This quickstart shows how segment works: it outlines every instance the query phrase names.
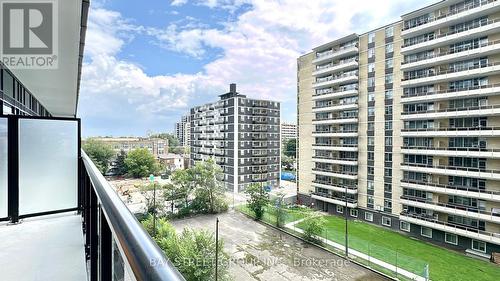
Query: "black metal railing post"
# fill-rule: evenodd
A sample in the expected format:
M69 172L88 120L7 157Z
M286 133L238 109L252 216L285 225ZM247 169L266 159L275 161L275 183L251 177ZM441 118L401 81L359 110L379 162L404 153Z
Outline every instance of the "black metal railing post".
M101 208L100 212L100 231L99 235L100 239L99 262L100 268L99 281L112 281L112 259L113 261L112 254L112 233L110 227L104 214Z
M98 247L99 243L98 238L98 226L97 222L98 216L98 200L96 194L91 187L90 198L90 231L88 234L90 237L90 281L98 281Z

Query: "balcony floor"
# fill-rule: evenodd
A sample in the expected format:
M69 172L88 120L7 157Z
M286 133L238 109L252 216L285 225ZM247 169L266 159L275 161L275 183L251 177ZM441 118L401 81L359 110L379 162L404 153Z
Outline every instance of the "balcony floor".
M14 225L0 224L0 280L7 281L37 281L41 280L62 281L87 281L86 264L84 250L84 240L82 231L81 216L72 213L47 216L22 220L22 223Z

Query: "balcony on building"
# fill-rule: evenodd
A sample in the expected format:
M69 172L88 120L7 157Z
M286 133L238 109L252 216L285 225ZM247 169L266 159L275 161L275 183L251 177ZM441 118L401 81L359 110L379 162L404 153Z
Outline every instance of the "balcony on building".
M327 87L332 86L336 86L342 84L346 84L358 82L358 74L359 74L357 70L352 70L347 72L334 74L328 76L322 77L317 77L315 82L313 83L313 87L314 89Z
M417 197L402 195L400 199L401 204L418 208L454 215L466 217L495 223L500 223L500 212L493 212L493 207L490 211L482 210L475 208L452 204L445 202L435 202L429 199Z
M343 170L339 168L336 169L332 167L333 168L322 168L316 167L312 169L312 173L316 175L328 176L345 179L349 179L354 180L358 178L357 172L347 170Z
M319 105L317 105L313 106L312 110L314 113L321 112L329 112L340 111L357 109L358 107L358 102L353 102L345 103L337 101L332 101Z
M500 159L500 149L494 148L485 145L484 147L477 144L473 146L467 147L451 147L442 143L436 146L432 145L422 146L417 146L403 145L401 148L401 153L406 154L424 155L443 156L454 157L452 156L467 157L485 158L492 159Z
M402 17L404 24L401 34L402 38L406 38L418 35L437 29L462 22L465 22L473 19L500 11L500 4L495 0L482 0L478 1L472 1L465 6L453 8L448 8L447 11L442 10L451 3L443 1L420 10L419 11L404 15ZM412 20L418 17L419 15L421 16L418 21ZM424 16L426 14L429 16Z
M449 127L415 128L403 128L401 131L401 136L404 137L466 137L470 136L487 137L496 137L500 136L500 127L493 127L486 126L482 127Z
M497 95L500 90L500 84L494 83L489 84L481 85L460 88L454 89L450 89L436 90L432 88L428 91L416 93L406 94L401 97L401 103L412 103L426 101L437 101L453 99L462 99L476 97L488 96Z
M350 84L346 85L342 85L338 87L331 87L319 89L316 89L315 92L312 97L312 100L316 101L317 100L322 100L352 96L357 96L358 94L358 84Z
M500 190L491 190L484 188L461 186L454 185L448 184L437 183L430 181L419 180L411 179L407 179L403 178L401 181L401 187L424 191L434 193L453 195L472 198L483 200L496 202L500 202Z
M428 67L443 64L445 64L457 61L470 59L493 55L500 52L500 40L496 40L491 42L485 41L478 41L473 44L455 48L450 47L440 48L417 58L406 59L403 63L402 61L401 70L405 71Z
M423 164L417 163L401 163L401 169L404 171L411 171L432 174L456 176L487 179L488 180L500 180L500 170L492 169L481 168L471 167L453 166L445 165Z
M356 152L358 151L358 145L356 144L346 144L335 142L320 142L318 143L314 143L313 145L313 149L318 150L341 151Z
M462 29L454 31L447 32L439 34L433 34L417 42L408 44L404 44L401 49L401 53L404 55L421 51L428 49L439 47L466 40L479 37L485 36L496 33L500 30L500 19L484 19L484 20L476 22L471 26L466 29Z
M332 129L328 130L324 130L318 131L320 130L314 130L312 134L313 137L357 137L358 135L358 130L347 130L335 129Z
M430 69L425 73L421 75L415 76L410 76L402 78L401 86L405 87L412 86L419 86L429 84L434 84L449 81L474 78L481 77L498 74L500 73L500 62L489 62L487 63L479 63L473 66L469 67L461 67L454 69L450 68L448 69L438 70Z
M357 115L346 116L342 115L336 115L330 114L329 116L323 117L316 117L312 120L312 124L314 125L329 124L343 124L358 123L358 119Z
M358 190L356 185L349 185L337 183L332 179L333 180L320 180L316 179L312 181L312 186L330 190L338 192L346 192L346 189L348 194L357 194Z
M451 108L433 109L417 111L407 112L402 112L401 119L404 120L414 120L437 119L469 117L492 116L496 116L500 115L500 105L479 105L475 106L456 108Z
M357 208L358 204L357 205L357 200L354 196L354 198L347 198L346 200L345 196L332 196L331 194L322 192L314 192L311 194L311 198L325 202L331 203L337 205L346 206L350 208Z
M351 34L337 40L324 44L313 49L317 57L311 62L314 64L322 64L330 60L356 55L359 51L357 41L359 36L355 34Z
M314 76L331 74L336 72L348 70L357 69L359 64L358 63L358 58L356 57L352 57L345 59L341 59L337 61L324 64L320 65L316 65L316 70L311 74Z
M458 235L475 239L495 244L500 244L500 234L498 233L491 232L479 230L475 228L462 226L446 222L440 221L432 217L427 216L420 214L415 214L406 212L402 212L399 216L400 220L404 221L418 225L425 226L430 228L440 230L449 233L457 234Z

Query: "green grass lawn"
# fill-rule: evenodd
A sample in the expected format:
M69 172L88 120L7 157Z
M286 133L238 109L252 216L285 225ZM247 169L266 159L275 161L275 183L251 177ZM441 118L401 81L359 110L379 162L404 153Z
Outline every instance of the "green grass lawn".
M305 217L305 215L302 210L295 208L290 208L288 209L284 209L286 214L285 219L285 224L291 222L301 219ZM276 215L275 208L271 206L269 206L264 209L266 210L263 216L262 221L276 226L277 224L277 219ZM247 205L238 205L240 206L236 206L236 209L243 213L244 213L252 217L254 217L254 212L249 209Z
M500 280L500 267L488 262L478 260L450 250L417 240L390 230L359 221L349 221L348 225L349 235L349 247L379 259L395 265L397 260L397 266L419 275L423 276L424 266L428 262L431 280L448 280L452 281L463 280ZM345 245L345 222L342 218L334 216L324 216L327 222L325 233L321 236L326 236L329 240ZM300 223L296 226L301 227Z

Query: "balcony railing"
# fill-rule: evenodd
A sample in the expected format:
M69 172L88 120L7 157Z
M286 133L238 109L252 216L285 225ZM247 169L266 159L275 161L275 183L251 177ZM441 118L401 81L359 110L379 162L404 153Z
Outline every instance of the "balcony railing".
M358 132L357 128L356 130L329 130L321 131L323 130L319 131L313 131L314 134L320 134L337 133L356 133Z
M469 111L490 109L493 109L500 108L500 105L482 105L478 106L474 106L457 108L448 108L440 109L426 110L407 112L402 112L402 115L420 114L425 113L437 113L448 112Z
M472 131L470 132L479 131L487 131L500 130L500 127L462 127L458 128L448 127L438 127L436 128L406 128L402 129L403 132L407 132L434 131Z
M338 75L333 75L321 78L316 79L315 83L312 84L317 84L325 82L343 78L353 76L358 76L358 72L356 71L352 71L354 72L349 72Z
M312 182L318 184L326 185L330 186L344 189L347 188L349 190L357 190L357 186L343 185L337 183L326 181L317 180L313 180Z
M500 19L487 19L487 20L476 22L466 28L458 30L448 32L431 36L423 40L416 42L408 43L403 45L402 48L404 48L412 46L431 41L441 38L460 33L484 26L490 25L496 23L500 21Z
M406 200L408 200L427 204L437 206L443 207L455 210L465 211L475 213L481 214L493 217L500 217L500 213L490 212L478 209L479 208L470 207L459 205L452 204L448 203L434 202L422 198L404 195L403 195L399 198Z
M319 53L316 54L316 58L321 58L329 55L333 55L333 54L342 52L345 50L352 48L356 48L359 46L356 44L352 45L346 46L343 47L340 47L334 50L330 50Z
M313 95L313 97L325 95L335 93L339 93L347 91L356 91L358 90L358 86L353 87L339 88L334 90L332 89L323 89L319 91L316 91Z
M478 168L474 167L460 167L454 166L434 165L430 164L410 163L404 163L404 162L400 164L406 166L420 167L437 169L454 170L458 171L477 172L495 174L500 174L500 170Z
M401 182L413 184L423 185L440 188L445 189L457 190L471 192L483 194L494 195L500 195L500 191L492 191L476 188L462 186L458 186L442 184L418 180L406 179L402 179Z
M359 173L351 171L336 170L321 168L313 168L312 170L314 171L325 172L339 174L350 175L355 176Z
M331 147L340 147L338 146L347 147L358 147L358 144L350 144L334 143L316 143L312 145L314 146L318 146Z
M454 9L456 10L451 10L447 13L442 14L438 16L434 16L430 17L424 22L410 26L406 26L406 24L402 29L402 31L408 30L424 25L431 23L435 21L449 17L478 7L489 4L493 2L496 2L496 0L484 0L479 2L470 4L470 5L465 7Z
M479 63L479 64L467 67L458 67L455 69L440 70L438 71L428 72L422 75L415 76L409 77L404 77L401 81L406 81L418 79L423 78L433 77L452 73L456 73L466 71L483 68L495 66L500 65L500 62L493 62L491 63Z
M357 204L357 199L348 198L342 197L338 197L327 193L319 192L314 192L311 194L318 196L326 198L330 198L336 200L342 201L353 204Z
M163 252L144 229L133 214L129 210L99 171L86 154L82 153L81 176L84 187L84 226L87 250L89 260L91 280L112 280L115 258L113 252L113 241L120 246L120 253L124 263L131 269L135 280L185 280L169 260L165 257Z
M403 61L402 64L403 65L411 63L418 62L434 58L436 58L452 54L459 54L462 52L479 49L488 46L496 45L500 45L500 40L496 40L494 41L483 43L479 43L472 45L468 45L464 47L462 47L456 50L450 48L450 50L446 51L441 51L438 53L432 53L421 57L417 57Z
M359 160L355 158L347 158L339 157L331 155L314 155L313 158L320 159L333 160L344 161L348 161L355 162Z
M441 225L457 229L468 231L470 232L484 235L497 238L500 237L500 233L494 233L480 230L476 228L468 227L461 225L445 222L437 220L432 217L428 217L424 215L420 214L410 213L406 211L402 211L400 215L409 217L424 221Z
M483 85L473 86L463 88L451 89L435 91L424 92L418 93L408 93L404 95L401 96L402 98L413 97L423 96L440 94L455 93L467 91L477 90L484 89L492 88L496 87L500 87L500 83L496 83L496 84Z
M446 151L475 152L500 152L500 149L487 148L475 147L443 147L423 146L408 146L404 145L403 144L402 149L406 149L425 150L433 150Z

